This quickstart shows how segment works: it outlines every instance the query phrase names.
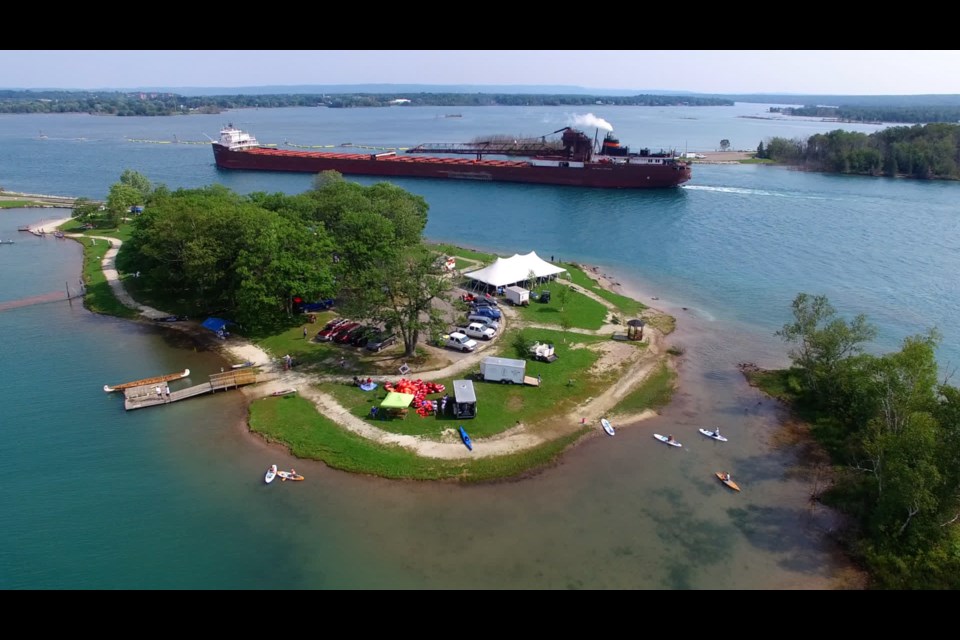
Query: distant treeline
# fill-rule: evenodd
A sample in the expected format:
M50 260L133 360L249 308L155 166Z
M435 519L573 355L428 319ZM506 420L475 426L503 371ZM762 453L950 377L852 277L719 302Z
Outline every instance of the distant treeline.
M960 106L938 105L917 105L915 106L816 106L794 107L771 107L769 112L780 112L786 115L828 118L848 122L888 122L911 123L960 123Z
M170 93L136 92L21 91L0 89L0 113L83 113L125 116L161 116L195 112L216 113L226 109L319 106L338 108L402 106L436 106L453 107L476 106L580 106L606 105L629 106L732 106L734 101L724 98L652 95L618 96L503 94L428 93L288 94L203 96L186 96Z
M815 171L895 177L900 176L922 179L960 179L960 125L938 123L922 125L892 127L869 134L839 130L814 135L805 140L774 137L765 144L761 142L757 151L757 157L799 166Z

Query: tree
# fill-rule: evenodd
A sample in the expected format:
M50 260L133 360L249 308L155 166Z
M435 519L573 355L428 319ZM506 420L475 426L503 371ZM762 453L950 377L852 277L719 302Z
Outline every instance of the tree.
M133 205L142 203L143 201L139 191L135 188L121 182L117 182L110 188L110 192L107 196L107 213L110 217L111 224L116 225L120 224L120 219L127 213Z
M130 187L135 190L140 194L139 204L144 203L150 195L152 190L151 182L143 175L133 170L128 169L123 171L120 178L120 183Z
M79 221L84 222L97 213L100 207L89 199L84 197L80 197L75 200L72 209L72 216Z
M720 150L723 151L728 151L730 146L730 141L727 139L722 139L720 142Z
M422 332L438 327L443 321L440 313L433 305L434 300L445 297L452 288L450 279L436 274L434 253L421 244L404 250L386 255L381 260L369 263L364 269L342 274L341 296L344 301L342 309L346 315L374 319L392 327L403 340L406 356L413 356Z
M570 292L570 286L560 285L557 290L557 299L560 305L560 311L563 312L565 303L566 302Z
M761 141L758 146L756 156L758 159L762 159L766 157L765 154L764 144L762 140Z
M804 373L807 391L817 391L821 381L832 378L841 359L862 352L862 344L876 337L876 328L868 324L864 315L860 314L850 323L836 317L836 312L825 295L811 296L805 293L799 293L792 303L794 321L783 325L775 334L785 341L798 344L789 354L795 366Z

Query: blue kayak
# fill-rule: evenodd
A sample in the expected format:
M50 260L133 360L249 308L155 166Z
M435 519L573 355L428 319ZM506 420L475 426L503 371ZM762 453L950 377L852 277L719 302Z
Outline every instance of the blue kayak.
M470 437L462 426L460 426L459 431L461 438L463 442L468 449L472 451L472 442Z

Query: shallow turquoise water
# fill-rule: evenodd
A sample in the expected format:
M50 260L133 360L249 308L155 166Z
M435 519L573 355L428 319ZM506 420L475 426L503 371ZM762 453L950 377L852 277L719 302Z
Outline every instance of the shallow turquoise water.
M806 500L816 477L797 472L795 452L777 446L778 411L748 389L733 366L738 360L782 365L786 349L774 337L796 292L825 293L844 314L865 312L882 330L876 349L894 348L903 337L935 325L944 333L940 364L958 362L956 200L960 185L817 175L770 167L696 165L693 180L682 189L633 193L517 185L487 185L408 180L397 183L427 198L430 208L429 237L509 254L519 251L600 265L630 289L678 315L679 329L670 339L687 347L677 400L655 420L619 430L616 438L591 438L530 479L475 487L385 481L331 471L319 464L301 462L245 433L242 398L231 393L129 414L101 385L189 367L198 377L220 369L219 358L152 327L93 315L62 301L0 312L0 334L7 378L1 390L0 444L11 476L0 500L7 524L0 535L0 588L689 588L824 588L842 565L821 532L832 520ZM76 116L0 116L0 183L8 190L101 197L127 167L176 189L219 182L239 191L301 191L309 187L310 176L216 171L207 146L136 143L123 139L202 139L230 118L265 141L404 144L460 140L491 131L543 134L563 126L563 110L464 109L464 118L442 119L427 111L293 109L178 118L129 119ZM626 144L710 150L721 137L750 149L768 132L791 136L827 129L826 123L781 123L734 117L737 111L622 110L604 114ZM17 244L0 247L0 302L66 289L80 277L80 250L74 243L17 234L16 226L58 214L51 210L0 211L0 238L15 237ZM263 486L262 471L270 462L297 467L309 480L294 486ZM731 467L745 492L723 492L711 473ZM722 446L695 433L702 424L720 424L732 441ZM675 433L684 449L665 448L649 434Z

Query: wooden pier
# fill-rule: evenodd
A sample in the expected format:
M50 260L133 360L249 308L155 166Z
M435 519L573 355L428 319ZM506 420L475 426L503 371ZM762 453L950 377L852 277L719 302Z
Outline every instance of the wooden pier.
M154 384L132 387L124 390L124 404L126 411L147 407L167 404L205 394L223 390L235 389L246 385L269 381L276 378L275 374L261 373L252 368L247 368L212 374L208 382L185 388L171 391L169 397L162 393L158 395Z

